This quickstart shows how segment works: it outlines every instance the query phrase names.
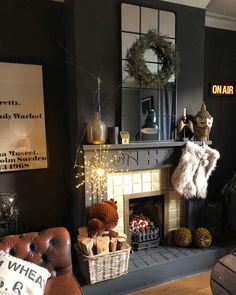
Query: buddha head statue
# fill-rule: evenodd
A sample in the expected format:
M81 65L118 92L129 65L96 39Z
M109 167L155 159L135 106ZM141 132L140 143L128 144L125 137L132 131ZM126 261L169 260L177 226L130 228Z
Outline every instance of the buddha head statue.
M198 140L204 141L209 140L209 136L213 122L213 118L206 109L206 104L205 106L204 100L202 103L201 110L195 115L194 120L194 129L195 139Z

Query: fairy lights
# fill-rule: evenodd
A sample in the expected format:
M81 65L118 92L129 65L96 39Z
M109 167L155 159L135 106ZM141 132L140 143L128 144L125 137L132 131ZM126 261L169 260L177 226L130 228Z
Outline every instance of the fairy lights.
M88 161L85 155L84 160L85 158L86 175L85 180L88 187L92 195L97 195L102 199L103 199L107 192L107 178L108 174L113 173L114 171L110 166L112 160L108 160L107 156L108 152L108 150L101 150L99 151L95 150L94 152L94 156L89 160Z
M91 195L92 197L99 196L99 199L103 199L107 193L107 178L108 174L114 173L116 171L112 168L111 168L113 160L108 160L108 149L102 149L101 146L99 150L94 150L92 156L88 157L84 155L82 151L80 151L80 154L83 158L84 164L76 166L78 167L78 172L76 176L78 180L78 185L77 183L76 188L80 188L82 186L86 184L86 193ZM85 172L86 169L86 174Z

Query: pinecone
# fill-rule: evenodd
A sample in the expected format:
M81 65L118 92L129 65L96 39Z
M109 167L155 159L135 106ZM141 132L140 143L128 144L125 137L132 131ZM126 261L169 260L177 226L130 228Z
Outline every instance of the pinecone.
M104 201L96 203L89 208L88 212L88 216L89 220L93 219L94 218L99 219L105 226L105 230L110 230L114 228L118 223L118 216L116 202L113 201L115 200L111 200L109 201Z

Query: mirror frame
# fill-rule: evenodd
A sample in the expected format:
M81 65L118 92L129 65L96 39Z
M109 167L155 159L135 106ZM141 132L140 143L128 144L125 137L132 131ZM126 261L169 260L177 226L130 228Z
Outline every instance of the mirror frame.
M169 35L165 34L166 38L175 43L176 41L176 16L174 12L167 11L154 8L145 7L145 6L122 3L121 6L121 37L122 51L121 55L122 71L122 96L121 125L121 129L129 132L131 136L131 140L136 142L145 140L164 141L172 141L176 140L177 108L177 86L176 77L174 77L164 86L153 85L145 86L130 77L127 78L127 72L125 72L125 57L126 51L139 36L145 34L150 29L154 29L162 35L169 32ZM150 107L155 109L158 120L160 131L156 137L152 136L144 136L140 131L143 124L148 115L143 113L144 103L145 101L147 106L148 99ZM143 14L150 12L152 16L156 15L157 16L155 28L143 23ZM125 102L125 91L132 93L133 97L130 104L127 100ZM167 104L167 99L170 103L171 112L167 113L162 112ZM151 65L160 64L155 55L153 55L156 61L151 61ZM139 99L139 104L134 105L135 97ZM174 29L168 22L172 17L172 26L174 22ZM127 17L133 22L131 24L127 24ZM130 36L131 40L125 40L124 36ZM161 130L165 123L168 128ZM127 119L129 119L130 123L127 123ZM133 114L129 113L132 109ZM133 135L137 131L136 136ZM164 136L164 130L166 133Z

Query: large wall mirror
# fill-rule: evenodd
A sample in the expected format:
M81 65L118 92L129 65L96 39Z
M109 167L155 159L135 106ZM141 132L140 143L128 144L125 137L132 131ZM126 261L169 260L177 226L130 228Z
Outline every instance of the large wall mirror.
M121 18L122 66L122 119L122 129L129 132L131 141L156 140L175 140L176 112L176 79L173 75L166 84L162 86L154 85L143 85L128 75L126 68L126 53L128 48L141 36L147 33L149 29L154 29L159 34L166 37L167 41L175 43L175 14L171 12L123 3L121 7ZM146 50L144 54L144 60L149 70L154 73L158 73L162 65L156 54L151 50ZM148 134L141 131L150 114L153 115L152 119L156 117L157 132Z

